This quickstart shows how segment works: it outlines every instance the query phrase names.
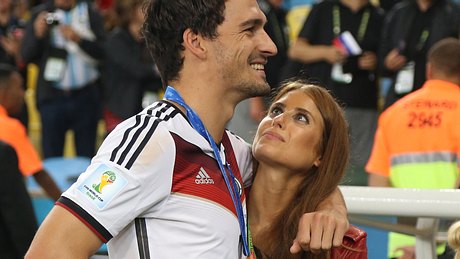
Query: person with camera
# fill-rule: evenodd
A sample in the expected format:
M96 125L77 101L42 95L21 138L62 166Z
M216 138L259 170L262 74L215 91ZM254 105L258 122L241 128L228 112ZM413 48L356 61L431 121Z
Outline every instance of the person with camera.
M25 22L15 11L15 7L17 3L10 0L1 0L0 3L0 63L10 64L16 68L23 78L26 78L27 71L20 54L20 47L23 35ZM11 114L9 115L19 120L27 129L28 125L28 115L26 103L24 102L21 109L15 114ZM22 86L25 91L26 87L25 82Z
M13 14L13 5L11 0L2 0L0 3L0 62L10 64L19 67L20 65L20 61L19 48L22 36L22 29L23 25L21 20Z
M99 64L103 57L103 45L105 37L102 18L86 1L68 0L53 0L38 6L32 11L32 17L26 26L21 52L23 59L26 63L36 63L39 67L39 72L37 84L37 105L41 116L42 132L42 144L43 154L45 158L63 155L65 137L67 130L74 130L76 152L78 156L91 157L95 154L97 124L100 117L100 97L99 81L100 77Z

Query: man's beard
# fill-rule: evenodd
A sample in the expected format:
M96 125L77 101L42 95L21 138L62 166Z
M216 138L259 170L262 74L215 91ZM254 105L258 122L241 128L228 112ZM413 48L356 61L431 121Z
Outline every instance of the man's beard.
M270 92L271 87L270 86L266 80L265 83L261 83L255 84L252 82L242 82L240 85L240 89L246 93L247 98L257 97L260 96L267 96Z

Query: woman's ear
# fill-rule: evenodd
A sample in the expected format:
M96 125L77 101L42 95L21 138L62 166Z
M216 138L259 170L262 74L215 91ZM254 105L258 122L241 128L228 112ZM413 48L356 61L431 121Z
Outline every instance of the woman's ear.
M183 36L183 46L191 52L191 53L199 58L204 58L206 53L206 49L203 43L203 39L200 35L195 33L189 28L184 31Z
M321 157L319 157L314 161L313 165L316 167L320 167L319 166L321 163Z

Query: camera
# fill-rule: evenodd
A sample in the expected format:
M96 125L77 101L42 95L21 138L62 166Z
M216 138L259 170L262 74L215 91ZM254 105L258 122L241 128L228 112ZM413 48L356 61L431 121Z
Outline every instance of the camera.
M52 12L48 13L47 13L45 17L45 21L47 24L51 26L52 25L58 25L59 23L59 18L57 14Z

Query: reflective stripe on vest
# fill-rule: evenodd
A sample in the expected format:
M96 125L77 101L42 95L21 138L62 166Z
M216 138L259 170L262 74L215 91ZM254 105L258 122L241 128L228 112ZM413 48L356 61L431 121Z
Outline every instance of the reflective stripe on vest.
M410 188L420 188L427 189L454 188L455 182L458 175L459 159L455 153L449 152L433 152L429 153L415 153L393 156L391 160L390 176L390 180L393 187Z

